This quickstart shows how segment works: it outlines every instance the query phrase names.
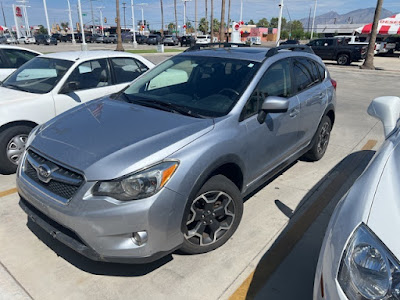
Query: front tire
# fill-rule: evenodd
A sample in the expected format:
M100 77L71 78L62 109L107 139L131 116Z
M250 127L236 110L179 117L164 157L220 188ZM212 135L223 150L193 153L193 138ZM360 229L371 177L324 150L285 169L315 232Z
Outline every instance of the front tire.
M236 230L242 217L243 211L243 201L239 190L235 184L223 175L217 175L210 178L202 187L193 199L189 202L190 207L186 211L184 218L184 241L180 250L185 253L190 254L196 254L208 252L222 246L233 234Z
M332 128L332 124L331 120L328 116L324 116L321 121L318 128L316 133L312 141L312 146L310 150L304 155L304 158L309 161L317 161L321 159L324 155L328 146L330 137L330 135Z
M0 133L0 173L5 174L10 174L15 173L20 159L25 151L25 145L29 134L32 129L31 127L22 125L11 127L6 129Z

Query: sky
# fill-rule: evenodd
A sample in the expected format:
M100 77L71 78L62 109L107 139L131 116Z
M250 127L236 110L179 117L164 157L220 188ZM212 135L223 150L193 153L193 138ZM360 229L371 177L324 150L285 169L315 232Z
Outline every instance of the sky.
M279 15L279 6L280 0L243 0L243 21L248 21L252 19L256 22L260 19L266 17L268 20ZM376 0L338 0L334 1L330 0L317 0L317 10L316 14L319 15L332 11L342 14L361 8L376 7ZM115 1L111 0L81 0L83 12L87 14L83 18L85 24L91 24L91 3L93 8L95 20L99 22L100 16L99 7L102 7L103 17L107 17L107 25L115 25L116 8ZM141 18L141 7L143 6L144 19L149 21L150 29L158 30L161 26L161 19L160 0L134 0L135 23ZM287 20L291 19L294 20L308 17L310 9L314 9L315 0L284 0L284 6L283 15ZM55 23L68 22L68 7L67 0L46 0L50 24ZM46 24L44 9L43 0L26 0L28 4L27 12L30 25ZM171 22L174 22L174 0L163 0L164 14L164 26ZM124 26L124 11L121 3L126 2L125 18L127 27L132 27L131 0L120 0L121 25ZM12 5L18 3L16 0L0 0L3 4L4 11L8 27L15 24L12 13ZM240 15L240 0L231 0L231 20L239 21ZM400 0L385 0L383 6L385 8L396 13L400 12ZM195 0L186 1L187 11L187 19L193 23L195 19ZM210 14L210 0L197 0L198 20L205 16L205 1L208 1L208 14ZM184 9L183 0L177 0L177 9L178 25L183 26L183 13ZM78 0L70 0L74 27L78 20L77 5ZM221 9L221 1L214 0L214 18L220 19ZM4 20L0 14L0 25L4 25ZM227 11L228 0L226 0L226 13ZM138 4L145 4L141 6Z

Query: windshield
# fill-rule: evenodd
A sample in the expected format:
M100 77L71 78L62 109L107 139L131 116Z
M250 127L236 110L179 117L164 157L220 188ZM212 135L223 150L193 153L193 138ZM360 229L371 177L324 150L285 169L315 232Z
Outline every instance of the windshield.
M123 92L119 99L143 105L150 103L166 106L170 108L185 109L188 115L207 117L219 117L228 114L234 106L246 88L258 69L260 64L255 62L233 59L195 56L183 56L176 56L157 66L142 76Z
M57 59L40 57L36 57L29 61L17 70L3 82L2 86L8 88L15 89L32 93L42 94L50 92L73 64L72 61Z

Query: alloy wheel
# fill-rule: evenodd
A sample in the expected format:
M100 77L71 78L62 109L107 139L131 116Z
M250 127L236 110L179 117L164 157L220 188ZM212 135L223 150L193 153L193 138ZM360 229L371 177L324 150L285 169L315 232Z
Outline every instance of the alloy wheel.
M326 149L329 141L330 135L330 124L327 122L325 122L321 128L321 129L319 134L317 150L319 154L325 152Z
M213 244L228 232L232 225L235 219L235 205L233 200L227 193L220 191L209 191L197 197L191 204L190 211L186 225L186 229L185 238L191 243L195 245L206 246Z

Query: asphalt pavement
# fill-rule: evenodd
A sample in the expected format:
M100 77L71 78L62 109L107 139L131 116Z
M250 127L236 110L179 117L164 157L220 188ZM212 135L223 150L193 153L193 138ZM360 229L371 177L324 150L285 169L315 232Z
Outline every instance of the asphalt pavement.
M389 64L384 57L376 60L384 71L362 71L355 67L339 67L333 64L328 65L332 78L338 81L337 96L338 102L335 123L327 153L321 161L313 163L298 161L245 201L243 218L238 230L224 246L210 253L192 256L175 253L149 265L125 265L94 262L81 256L53 239L29 221L18 205L14 175L0 175L0 299L90 299L94 298L111 299L230 299L310 299L316 261L326 225L336 202L358 176L383 140L382 124L365 113L372 98L385 95L400 95L399 75L394 70L400 70L400 59L392 56ZM145 56L156 63L174 54L166 53Z

